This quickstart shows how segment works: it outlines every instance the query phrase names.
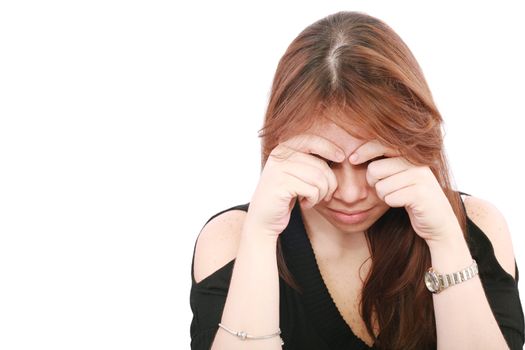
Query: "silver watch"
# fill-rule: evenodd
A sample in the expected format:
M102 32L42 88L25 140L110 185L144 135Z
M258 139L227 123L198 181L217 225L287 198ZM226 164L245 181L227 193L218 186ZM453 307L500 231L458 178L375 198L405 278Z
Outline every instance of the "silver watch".
M430 292L435 293L439 293L445 289L449 287L466 281L478 275L478 268L477 264L474 259L472 263L469 267L454 273L450 274L440 274L431 267L425 274L424 280L427 288Z

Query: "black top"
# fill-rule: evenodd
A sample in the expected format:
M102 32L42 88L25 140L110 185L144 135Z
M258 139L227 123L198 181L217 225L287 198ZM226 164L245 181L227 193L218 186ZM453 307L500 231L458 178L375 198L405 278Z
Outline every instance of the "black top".
M353 333L339 312L323 280L304 226L299 206L296 205L292 211L289 224L280 236L283 253L288 268L301 288L301 292L296 291L280 278L280 326L285 350L338 350L371 349ZM510 349L522 349L524 342L524 318L517 287L518 273L516 266L516 282L500 265L496 259L492 245L481 229L468 219L468 245L472 256L477 262L481 281L491 308ZM192 266L192 284L190 302L193 315L191 326L191 350L209 350L220 322L231 278L234 261L233 260L197 284L194 279ZM229 210L248 210L248 204L231 208L215 215L211 219Z

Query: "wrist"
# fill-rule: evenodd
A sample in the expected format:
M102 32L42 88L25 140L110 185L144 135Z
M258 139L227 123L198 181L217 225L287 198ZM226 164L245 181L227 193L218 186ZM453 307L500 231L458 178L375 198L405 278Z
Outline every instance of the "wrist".
M450 234L438 240L426 241L431 255L432 267L437 270L444 273L448 273L460 270L472 263L472 257L466 241L458 225L457 232L450 232Z
M258 244L266 245L275 246L279 235L273 232L261 227L249 219L247 216L241 232L241 242L255 242Z

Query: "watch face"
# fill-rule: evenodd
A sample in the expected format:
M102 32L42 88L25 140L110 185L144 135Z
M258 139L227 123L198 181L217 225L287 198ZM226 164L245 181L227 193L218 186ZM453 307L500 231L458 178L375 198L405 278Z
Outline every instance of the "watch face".
M439 291L439 280L437 277L436 273L432 272L433 271L429 271L425 273L425 283L427 288L430 292L435 293Z

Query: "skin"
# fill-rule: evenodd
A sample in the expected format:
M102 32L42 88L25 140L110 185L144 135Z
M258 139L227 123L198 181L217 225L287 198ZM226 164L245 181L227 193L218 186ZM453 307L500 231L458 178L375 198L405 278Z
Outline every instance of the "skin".
M354 137L333 123L323 125L314 131L342 149L345 154L345 161L338 163L327 162L337 179L337 187L334 193L310 208L308 200L302 207L303 218L325 283L341 314L354 333L370 346L373 342L362 319L358 316L362 285L370 266L370 254L364 232L391 207L405 207L417 234L428 241L446 239L446 233L460 232L459 225L451 207L433 174L427 166L415 166L399 155L397 151L384 146L376 140L368 141ZM334 215L334 210L346 213L352 213L366 211L365 215ZM355 216L361 216L357 222L348 223L346 219Z
M387 211L389 207L385 202L380 199L373 187L367 181L367 171L370 163L367 159L358 164L352 164L348 157L359 150L366 150L366 141L352 136L335 124L327 123L313 131L328 140L344 151L345 159L341 162L328 162L329 167L336 177L337 186L332 195L319 202L310 210L307 204L302 207L303 215L308 223L307 225L322 225L323 229L309 230L313 236L317 232L329 233L340 245L345 246L344 240L355 240L348 234L362 234L367 229ZM346 223L334 217L334 211L349 213L359 212L367 210L366 218L357 223ZM372 155L370 159L383 156L384 155ZM326 224L317 222L324 219Z
M338 185L332 196L325 198L314 206L315 210L336 229L338 235L343 240L347 233L362 233L384 214L389 207L405 207L417 234L430 243L449 238L446 234L459 225L451 207L439 184L428 166L416 166L400 156L398 152L387 147L375 140L367 141L353 137L335 124L329 123L320 127L318 133L345 151L345 161L331 165L331 169L336 176ZM369 208L369 213L365 220L357 224L345 224L333 218L333 209L349 213ZM319 219L311 211L305 210L311 221ZM308 201L303 208L309 208Z
M363 324L356 309L362 279L367 271L360 270L369 255L363 232L391 207L404 207L408 213L415 232L427 242L431 253L433 267L439 272L450 273L470 265L472 257L464 240L457 220L439 184L428 167L415 166L392 150L373 140L368 141L355 138L334 124L324 124L306 134L296 136L278 145L270 154L252 199L248 213L232 212L218 217L203 229L197 245L195 259L195 277L198 282L235 256L236 261L221 322L231 328L258 335L274 333L279 327L279 285L275 251L277 238L287 225L293 204L299 199L308 235L311 240L324 279L346 321L356 334L371 343L361 328ZM505 342L491 312L478 277L434 296L438 341L439 349L506 348ZM281 349L280 343L277 338L254 342L243 342L223 331L218 330L212 349ZM357 214L358 219L333 213L333 209L348 213L368 209L367 214ZM500 250L509 256L508 245ZM338 278L343 274L350 276L346 279Z

